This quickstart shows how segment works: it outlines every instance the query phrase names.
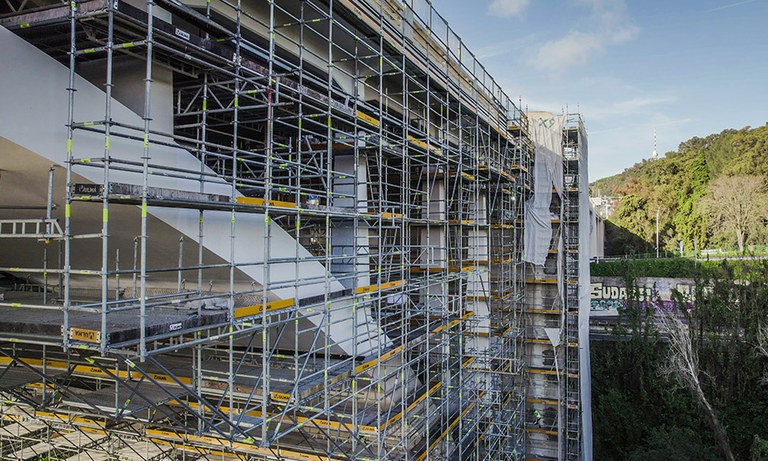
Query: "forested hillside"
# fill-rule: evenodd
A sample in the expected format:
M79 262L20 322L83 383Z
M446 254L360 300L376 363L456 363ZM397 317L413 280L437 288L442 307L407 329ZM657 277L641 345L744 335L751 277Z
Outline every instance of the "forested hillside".
M612 195L621 197L615 208L607 230L608 254L651 251L654 247L657 215L659 219L661 248L676 251L681 240L687 251L704 248L733 248L765 243L768 238L765 221L768 208L768 196L765 192L765 180L768 176L768 124L758 128L731 129L702 138L695 137L681 143L678 149L655 161L645 160L617 175L595 181L591 186L592 195ZM750 203L754 207L747 210L738 209L741 203ZM730 201L734 201L734 209L722 209Z

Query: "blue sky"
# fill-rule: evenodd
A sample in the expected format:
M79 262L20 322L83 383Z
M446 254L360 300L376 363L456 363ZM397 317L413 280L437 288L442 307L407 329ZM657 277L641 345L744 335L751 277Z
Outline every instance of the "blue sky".
M653 128L657 129L659 155L677 148L679 143L694 136L704 136L724 129L761 126L768 122L768 0L433 0L434 6L512 98L522 97L524 109L560 112L566 105L571 111L578 109L584 116L589 136L591 180L618 173L644 158L650 158L653 147Z

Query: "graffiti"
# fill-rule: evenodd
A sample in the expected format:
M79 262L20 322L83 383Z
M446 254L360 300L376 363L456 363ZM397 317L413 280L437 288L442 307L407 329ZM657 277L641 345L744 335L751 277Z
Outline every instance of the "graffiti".
M591 311L613 311L614 313L626 307L626 300L612 299L591 299ZM639 304L641 311L645 312L651 305L655 311L659 312L663 310L667 312L677 312L679 303L676 301L671 301L658 300L654 301L640 301ZM692 303L686 302L683 305L688 309L692 308Z
M617 310L625 306L625 301L620 300L616 299L591 299L591 310L595 311L596 310L608 311L609 310Z
M640 303L641 311L644 312L651 306L657 312L665 311L668 312L679 312L681 306L688 310L688 311L692 308L692 304L688 302L681 304L676 301L655 300L657 301L648 301Z
M617 315L620 310L626 307L627 299L631 298L638 301L642 310L651 309L658 311L665 310L669 312L677 310L678 300L682 300L688 310L691 306L695 297L694 281L690 279L660 278L638 278L636 282L637 286L627 289L623 279L618 277L593 277L590 289L592 315Z
M591 283L591 299L627 300L627 288L622 286L606 286L601 283ZM634 296L636 299L645 300L653 299L653 289L648 287L637 287Z

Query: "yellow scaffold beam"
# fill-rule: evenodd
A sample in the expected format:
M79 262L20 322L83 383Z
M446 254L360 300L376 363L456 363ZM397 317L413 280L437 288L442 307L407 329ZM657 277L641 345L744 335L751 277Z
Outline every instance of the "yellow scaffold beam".
M557 284L557 280L555 279L528 279L527 278L526 283L537 284Z
M285 208L297 208L296 204L293 202L273 200L268 201L263 198L255 197L246 197L242 196L236 198L236 202L239 204L261 206L269 206Z
M111 378L110 374L95 366L81 364L74 367L72 374L103 378ZM69 365L67 362L54 360L45 360L45 368L49 368L65 370L69 370ZM145 373L150 377L159 382L174 384L176 383L169 375L158 373ZM43 360L31 358L18 358L16 359L30 366L37 368L43 368ZM129 378L132 376L128 371L120 370L114 373L118 378L125 379ZM185 377L176 378L184 384L188 385L192 385L192 379ZM0 364L9 364L12 360L7 357L0 357ZM140 373L132 373L139 377Z
M386 283L357 287L355 290L356 294L362 294L380 291L384 291L400 287L406 284L406 280L396 280L398 281L386 282Z
M277 452L281 459L288 461L336 461L338 458L308 454L291 450L279 449L280 450L262 448L250 443L242 442L232 442L227 439L209 436L202 436L187 434L178 434L174 432L152 429L147 429L147 437L153 442L169 444L179 449L184 450L188 444L206 446L219 448L223 452L229 451L253 455L264 456L268 458L274 458Z
M554 436L558 435L558 432L556 431L539 428L530 427L526 427L526 431L530 433L541 433L549 435L554 435Z
M294 299L290 299L286 299L267 302L266 304L258 304L242 307L235 309L234 316L237 319L260 314L264 312L269 312L294 306Z

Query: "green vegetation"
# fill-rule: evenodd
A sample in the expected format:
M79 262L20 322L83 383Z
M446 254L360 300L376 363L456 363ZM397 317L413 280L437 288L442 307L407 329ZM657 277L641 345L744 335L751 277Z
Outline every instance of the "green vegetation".
M718 415L736 459L768 461L768 357L757 346L768 330L768 261L713 262L702 264L679 259L653 261L631 260L593 265L601 275L624 275L628 287L632 287L634 278L641 275L692 276L697 280L696 299L690 311L683 309L688 324L692 347L697 357L702 390ZM700 403L687 386L664 370L670 366L668 344L652 320L653 311L644 308L643 303L630 299L621 314L623 321L616 329L614 341L592 341L591 346L593 417L595 460L724 460L713 430Z
M630 298L616 328L614 341L592 341L591 350L595 460L723 460L726 452L733 451L733 460L768 461L768 346L768 260L699 261L684 257L641 259L647 255L655 256L656 225L658 220L662 256L679 253L678 242L683 241L686 257L714 247L727 251L710 255L714 257L741 255L751 252L768 254L768 190L768 125L754 129L728 130L702 138L690 139L658 161L643 161L620 174L592 183L592 194L620 196L606 228L607 255L625 255L627 259L591 264L592 275L622 277L630 289L636 277L671 277L694 278L697 282L695 302L691 309L682 309L688 329L680 328L696 359L692 362L670 360L673 349L653 319L654 312L643 303ZM680 363L693 363L697 387L687 382Z
M648 259L623 259L599 262L591 262L590 267L590 275L595 276L618 277L659 277L682 278L692 278L696 279L719 270L731 271L738 277L748 277L752 272L764 270L764 261L754 259L742 260L725 260L697 261L691 258L673 257L672 258Z
M590 268L590 274L593 276L624 277L628 276L635 277L662 277L685 278L694 278L701 265L697 264L695 260L684 258L665 258L663 259L629 259L610 261L605 262L591 263Z
M754 129L728 130L702 138L695 137L680 144L677 151L667 153L665 157L655 161L645 160L617 175L596 181L591 186L592 194L621 196L606 231L606 254L612 255L651 252L655 247L656 219L658 215L662 250L677 251L679 241L683 242L684 248L689 251L706 248L733 248L739 243L746 245L765 243L768 239L766 228L768 209L764 180L768 175L768 125ZM706 197L722 197L726 191L733 191L733 184L745 184L756 179L760 181L760 189L749 199L757 207L747 214L753 221L741 222L719 206L723 200L711 200ZM746 198L746 193L740 192L736 196ZM739 177L729 182L726 178Z

